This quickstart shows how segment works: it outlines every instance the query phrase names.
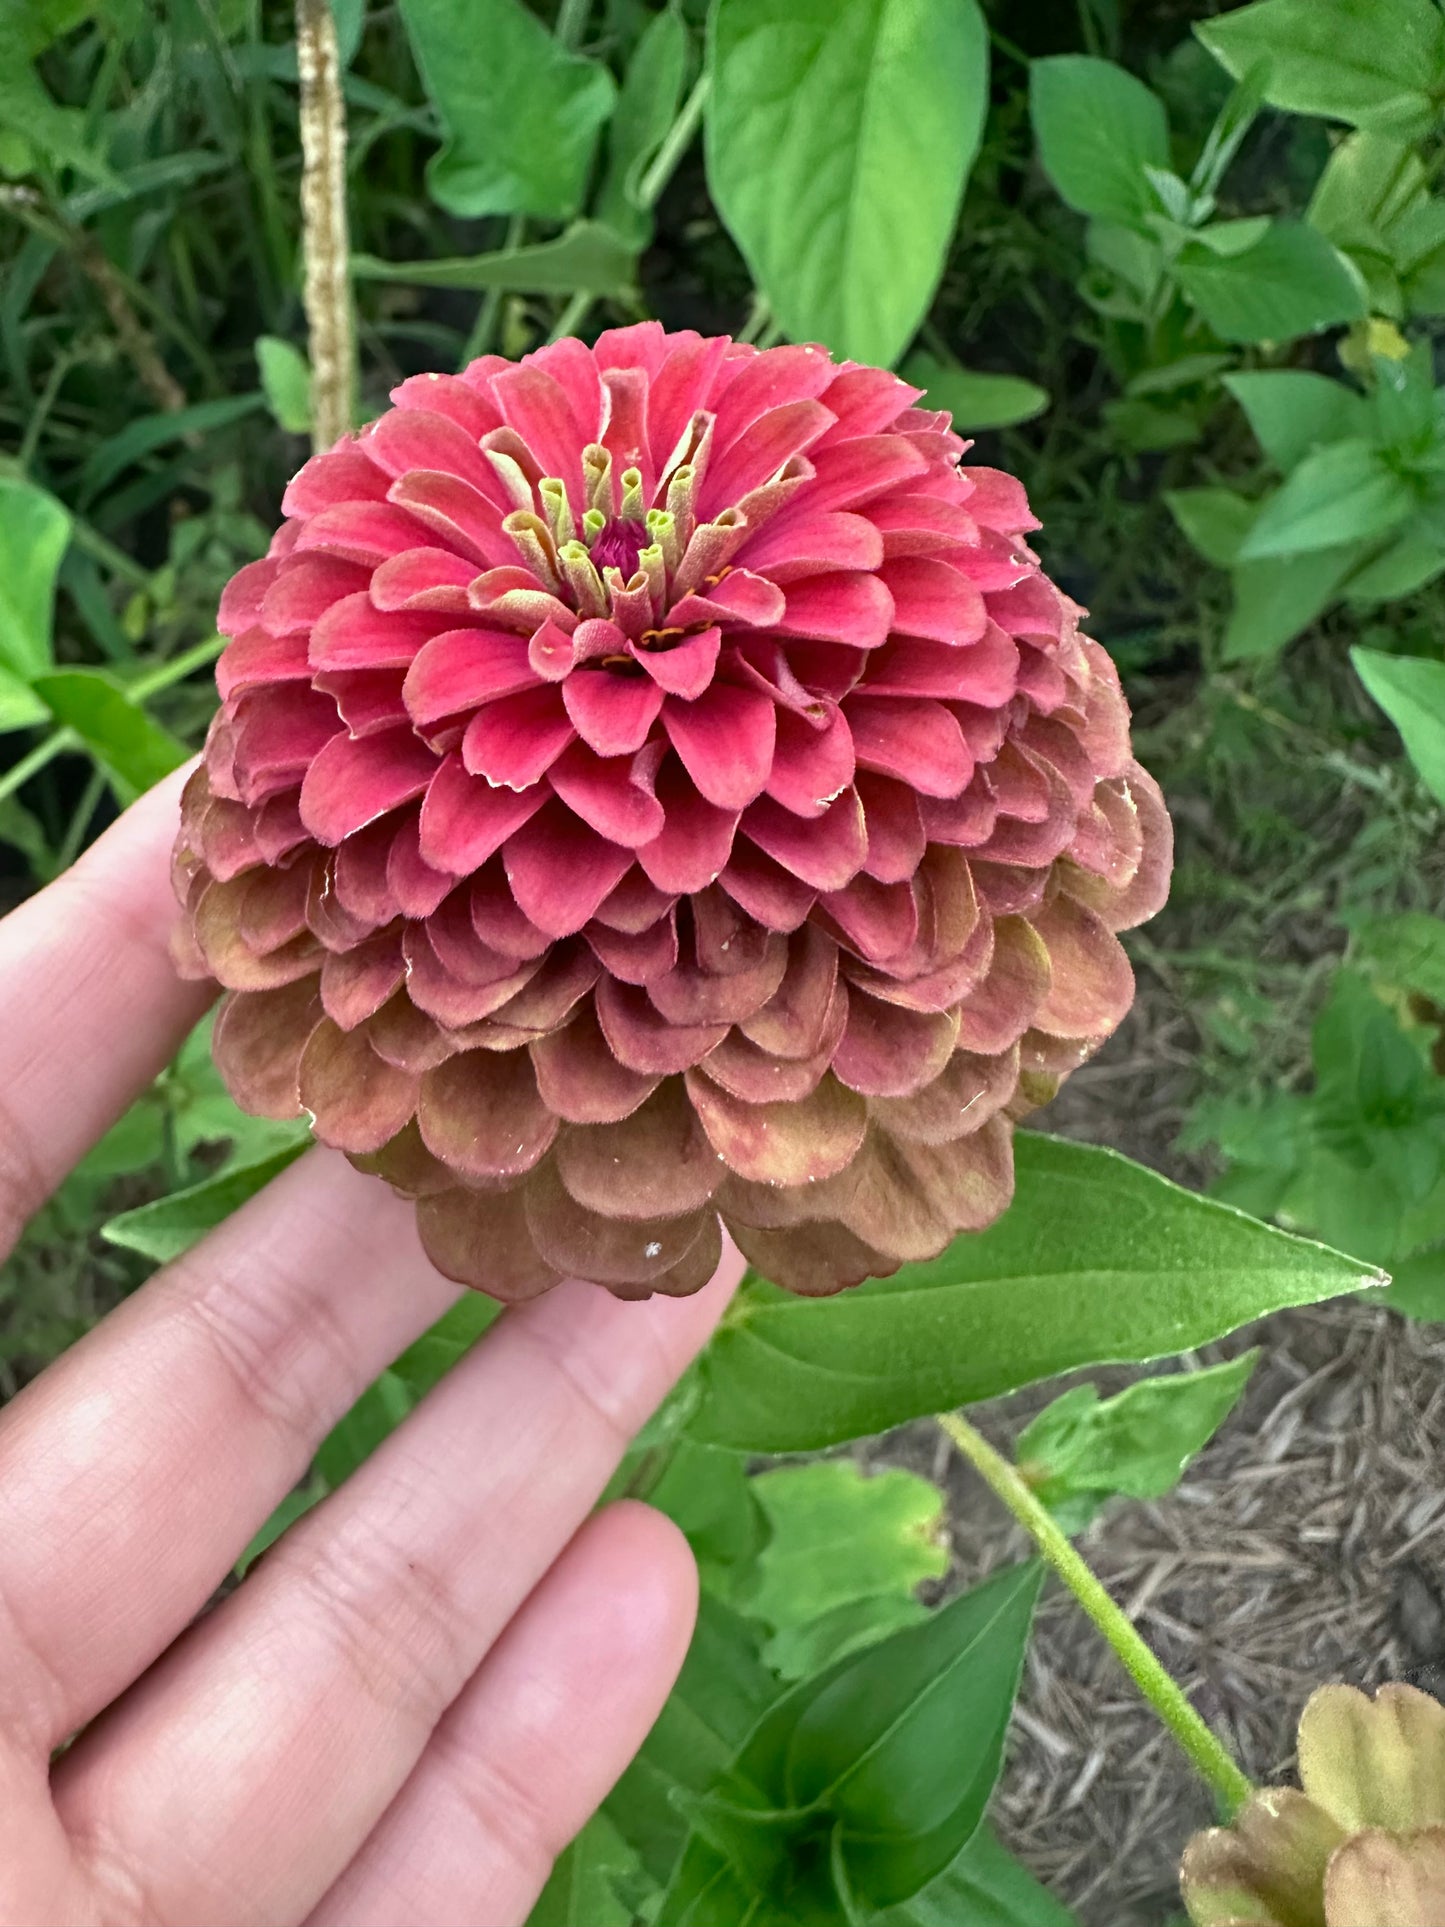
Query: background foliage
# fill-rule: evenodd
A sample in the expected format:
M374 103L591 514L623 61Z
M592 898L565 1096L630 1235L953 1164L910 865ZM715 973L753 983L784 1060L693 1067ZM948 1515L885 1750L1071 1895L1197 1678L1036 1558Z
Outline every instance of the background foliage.
M1046 560L1118 658L1182 837L1174 906L1133 952L1192 1018L1183 1138L1130 1147L1210 1179L1214 1203L1101 1149L1021 1138L1019 1202L995 1230L827 1306L750 1282L707 1356L639 1442L614 1488L651 1497L688 1530L704 1576L704 1615L682 1682L635 1766L559 1867L535 1921L762 1927L769 1921L1056 1927L1069 1917L1003 1850L986 1825L1039 1572L948 1577L937 1488L902 1470L865 1478L847 1456L756 1468L1083 1366L1164 1358L1275 1308L1355 1287L1386 1266L1403 1310L1445 1316L1445 860L1445 433L1436 344L1445 325L1445 18L1433 0L1042 0L1030 7L915 0L333 0L345 74L361 416L406 374L637 316L896 364L1031 490ZM296 30L278 0L0 0L0 891L8 903L59 872L121 806L186 754L206 726L219 587L263 546L310 427L310 378L300 300ZM49 1205L0 1279L0 1390L13 1391L109 1305L300 1154L304 1132L239 1117L210 1070L204 1029ZM1115 1499L1162 1493L1227 1415L1249 1372L1249 1356L1211 1371L1155 1375L1110 1400L1076 1383L1018 1441L1022 1479L1070 1534ZM342 1480L489 1323L494 1307L469 1299L392 1366L324 1445L313 1471L242 1561ZM1349 1260L1258 1223L1320 1236Z

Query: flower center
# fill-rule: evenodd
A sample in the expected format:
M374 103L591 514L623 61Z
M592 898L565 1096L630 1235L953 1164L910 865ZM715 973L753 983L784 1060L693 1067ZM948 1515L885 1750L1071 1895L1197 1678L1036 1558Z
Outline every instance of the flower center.
M653 540L644 522L628 516L613 516L604 525L591 544L590 553L593 564L599 571L608 566L617 566L625 580L630 580L637 569L640 553Z

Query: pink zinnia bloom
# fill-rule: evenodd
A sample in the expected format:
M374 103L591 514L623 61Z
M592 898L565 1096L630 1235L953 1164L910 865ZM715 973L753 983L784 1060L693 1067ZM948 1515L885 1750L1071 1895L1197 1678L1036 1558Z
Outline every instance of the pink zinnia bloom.
M508 1299L581 1274L627 1296L698 1289L718 1261L721 1220L763 1274L800 1292L825 1292L921 1258L998 1216L1012 1193L1011 1125L1116 1028L1134 988L1116 931L1150 916L1166 895L1171 834L1157 788L1133 760L1118 675L1026 543L1037 523L1013 477L959 464L966 444L898 377L800 345L761 350L644 324L402 383L390 412L299 471L268 557L241 570L222 599L221 708L186 799L177 863L193 969L226 985L215 1054L237 1101L262 1115L312 1114L317 1136L416 1199L426 1249L446 1274Z

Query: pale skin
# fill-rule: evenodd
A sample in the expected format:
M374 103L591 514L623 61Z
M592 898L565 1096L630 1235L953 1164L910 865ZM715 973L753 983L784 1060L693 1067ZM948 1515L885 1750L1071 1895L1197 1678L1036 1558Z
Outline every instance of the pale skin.
M626 1304L574 1282L504 1317L347 1484L292 1528L230 1597L197 1619L243 1547L304 1472L319 1441L375 1375L456 1298L421 1253L408 1207L329 1151L314 1150L196 1248L163 1270L0 1412L0 1926L351 1927L508 1927L525 1920L554 1860L598 1805L645 1736L682 1664L696 1607L696 1571L678 1529L639 1503L593 1508L627 1443L710 1333L742 1266L735 1253L696 1298ZM206 1006L205 991L176 980L165 947L174 911L167 874L180 780L173 778L130 810L71 871L0 924L0 1257L67 1171L165 1064Z

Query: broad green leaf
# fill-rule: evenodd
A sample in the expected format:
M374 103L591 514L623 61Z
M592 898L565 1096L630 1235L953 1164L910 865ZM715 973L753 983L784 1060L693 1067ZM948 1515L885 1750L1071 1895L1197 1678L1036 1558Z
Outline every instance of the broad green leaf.
M337 31L339 60L343 69L349 68L359 49L364 31L367 0L330 0Z
M923 1615L915 1591L924 1580L941 1577L948 1567L943 1524L944 1496L931 1482L898 1467L867 1475L851 1458L767 1471L751 1481L753 1491L772 1531L757 1560L757 1580L740 1603L773 1630L764 1658L785 1678L798 1678L825 1665L852 1646ZM817 1628L828 1621L821 1641Z
M288 433L308 434L311 424L311 370L306 356L295 344L279 337L264 335L257 338L255 348L262 389L268 406L278 425Z
M1012 1207L993 1228L959 1238L942 1256L826 1301L804 1299L755 1283L743 1289L701 1362L702 1405L689 1426L692 1437L751 1452L810 1451L986 1398L1085 1364L1159 1359L1223 1335L1263 1313L1383 1282L1369 1266L1308 1241L1298 1240L1181 1188L1110 1151L1026 1132L1016 1136L1017 1193Z
M339 1487L383 1442L410 1413L416 1403L407 1385L392 1371L387 1370L367 1389L322 1443L316 1455L316 1466L331 1488Z
M637 252L601 223L581 220L553 240L474 256L391 263L365 254L352 256L351 267L356 278L398 281L412 285L478 290L501 289L524 294L563 294L585 289L602 297L625 299L635 293Z
M1367 691L1394 723L1421 778L1438 801L1445 805L1445 662L1393 655L1358 647L1351 650L1351 660Z
M1396 600L1419 591L1445 572L1445 537L1429 525L1427 516L1406 525L1382 553L1353 572L1345 586L1348 599L1357 606Z
M249 1569L289 1528L327 1496L330 1489L320 1474L313 1471L303 1485L287 1495L275 1509L236 1561L235 1571L238 1578L243 1577Z
M1144 169L1168 169L1170 158L1168 125L1163 102L1130 72L1112 63L1082 55L1061 55L1033 61L1030 66L1030 102L1032 119L1043 168L1062 197L1074 210L1107 221L1136 227L1157 205Z
M1277 491L1265 499L1239 551L1241 561L1300 555L1386 534L1410 515L1416 499L1408 483L1384 464L1374 444L1362 437L1353 437L1315 449L1298 464Z
M103 157L95 151L87 129L87 117L82 110L58 105L44 87L30 59L32 40L22 15L9 5L0 10L0 133L23 142L56 167L72 167L92 180L114 180Z
M499 1302L479 1292L467 1292L394 1362L391 1370L404 1383L414 1400L419 1400L458 1362L490 1327L502 1310Z
M1258 0L1196 25L1195 32L1232 75L1239 77L1262 60L1268 63L1264 97L1274 106L1414 138L1432 129L1437 111L1434 97L1445 85L1445 21L1431 0Z
M50 495L18 475L0 473L0 663L24 683L47 669L53 662L52 629L56 577L70 537L71 519L65 508Z
M1212 1368L1145 1378L1104 1401L1093 1384L1076 1385L1046 1408L1020 1434L1014 1447L1019 1469L1041 1502L1058 1515L1066 1530L1079 1531L1106 1499L1116 1496L1144 1499L1159 1497L1174 1488L1189 1461L1211 1439L1240 1397L1259 1356L1257 1349Z
M986 1822L947 1870L912 1899L870 1920L869 1927L1079 1927L1074 1917L1000 1843Z
M526 1927L632 1927L635 1912L618 1897L617 1882L626 1880L640 1869L638 1856L604 1814L595 1815L556 1861L550 1878L527 1920Z
M1230 342L1282 342L1359 318L1367 311L1365 286L1353 264L1319 232L1301 223L1282 219L1272 221L1261 239L1239 253L1223 254L1196 241L1183 248L1174 268L1181 289L1216 334Z
M782 1689L760 1659L758 1631L738 1614L704 1594L693 1640L679 1679L646 1741L604 1804L604 1812L639 1855L647 1873L658 1883L667 1882L689 1830L681 1806L688 1796L700 1797L724 1774L752 1728Z
M706 127L707 178L717 207L783 330L797 341L821 341L838 354L890 366L906 346L932 299L951 239L967 174L977 151L988 97L988 40L977 0L925 7L916 0L799 0L712 0L708 53L712 84Z
M1407 1316L1421 1320L1445 1321L1445 1244L1440 1244L1396 1261L1393 1278L1381 1301Z
M680 1526L692 1547L703 1586L730 1604L750 1609L758 1557L768 1537L768 1520L759 1501L758 1487L737 1455L713 1447L696 1445L684 1435L676 1442L662 1475L640 1495Z
M447 212L465 218L505 214L560 221L575 215L581 202L600 130L613 110L617 90L608 70L597 61L565 49L521 0L401 0L401 14L428 94L447 138L427 169L428 191Z
M58 723L73 730L107 775L121 800L128 803L182 763L191 753L187 746L152 718L109 673L96 669L64 668L36 677L32 686Z
M961 433L1011 426L1037 417L1051 404L1047 391L1030 381L1011 375L975 371L948 364L920 351L910 356L901 370L904 380L925 390L930 407L948 409Z
M1351 956L1375 975L1400 989L1416 991L1445 1008L1445 919L1420 912L1402 912L1368 919L1354 931Z
M671 126L680 104L689 61L689 36L683 16L672 1L648 22L630 58L608 133L606 170L594 206L595 216L634 249L646 247L653 233L653 215L640 198L641 182Z
M306 1147L303 1141L255 1160L230 1166L216 1175L170 1195L119 1214L101 1226L101 1235L110 1243L138 1252L157 1263L166 1263L182 1254L247 1202L294 1161Z
M1142 398L1202 384L1230 366L1231 357L1227 353L1192 353L1156 367L1147 368L1129 380L1124 391L1131 398Z
M1234 565L1240 547L1253 520L1257 504L1220 485L1204 487L1166 491L1164 498L1177 525L1195 550L1216 567L1227 569Z
M1239 563L1233 571L1234 604L1222 643L1225 661L1240 661L1274 654L1310 626L1342 592L1345 583L1365 552L1365 544L1351 543L1341 548L1293 557Z
M1243 410L1257 441L1270 461L1286 474L1318 446L1362 435L1367 431L1369 410L1365 398L1355 390L1319 374L1301 370L1241 371L1223 376L1223 384Z
M198 403L172 413L158 413L139 417L114 435L98 443L89 454L81 471L83 498L90 502L129 466L166 445L192 435L204 434L227 426L265 407L265 396L260 391Z
M1158 451L1190 445L1200 439L1200 425L1196 411L1187 407L1167 408L1149 400L1127 398L1104 403L1102 413L1111 437L1125 448L1142 452Z
M0 735L48 721L50 712L28 684L4 665L0 663Z

